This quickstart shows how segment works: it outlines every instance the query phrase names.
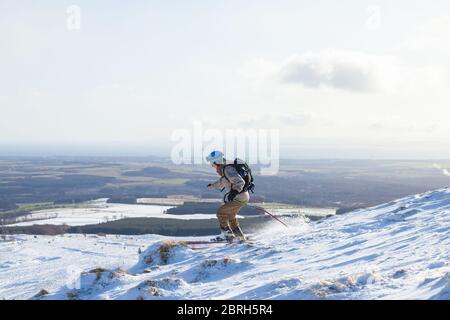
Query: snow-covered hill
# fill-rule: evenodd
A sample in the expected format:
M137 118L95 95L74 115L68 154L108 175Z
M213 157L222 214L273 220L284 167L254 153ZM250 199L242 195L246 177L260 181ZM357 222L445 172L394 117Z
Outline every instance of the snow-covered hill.
M288 230L276 222L255 236L255 244L217 244L206 246L186 246L178 239L156 236L136 237L107 237L102 239L78 236L65 236L54 239L43 237L36 239L29 237L23 243L1 243L0 297L28 298L32 287L35 295L40 289L46 289L36 299L450 299L450 189L443 189L398 200L379 206L329 218L320 222L310 222L300 219L285 221L291 226ZM71 262L84 271L68 284L58 266L64 270ZM6 257L8 245L15 246L17 253L23 255L20 262ZM149 247L138 256L136 250L147 242ZM20 246L35 252L27 255L20 251ZM12 280L4 285L4 273ZM14 294L14 290L22 290L21 294ZM80 248L76 251L77 241Z

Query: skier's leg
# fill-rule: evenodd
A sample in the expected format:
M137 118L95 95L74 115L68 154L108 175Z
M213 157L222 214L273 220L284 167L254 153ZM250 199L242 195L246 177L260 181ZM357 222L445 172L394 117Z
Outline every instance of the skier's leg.
M230 210L230 203L226 203L220 207L217 213L217 216L222 234L223 237L228 240L230 240L235 237L234 236L229 224Z
M232 231L233 231L234 235L242 240L245 240L245 236L242 231L240 227L239 222L236 216L242 207L246 204L245 202L233 201L233 209L230 215L229 223Z

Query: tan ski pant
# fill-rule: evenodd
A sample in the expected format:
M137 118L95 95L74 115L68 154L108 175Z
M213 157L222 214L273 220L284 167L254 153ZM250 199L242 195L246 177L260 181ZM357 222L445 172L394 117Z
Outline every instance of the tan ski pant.
M239 223L236 217L241 208L245 206L247 202L243 202L235 200L226 203L220 207L217 213L217 218L218 218L221 229L227 229L229 225L232 229L239 227Z

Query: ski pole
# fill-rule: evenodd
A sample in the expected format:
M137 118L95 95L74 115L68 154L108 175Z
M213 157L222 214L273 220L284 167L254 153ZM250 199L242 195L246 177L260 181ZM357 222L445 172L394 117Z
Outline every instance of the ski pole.
M255 208L257 210L267 214L281 223L286 227L288 227L288 225L286 224L274 215L269 212L263 208L255 206L249 205L251 207Z

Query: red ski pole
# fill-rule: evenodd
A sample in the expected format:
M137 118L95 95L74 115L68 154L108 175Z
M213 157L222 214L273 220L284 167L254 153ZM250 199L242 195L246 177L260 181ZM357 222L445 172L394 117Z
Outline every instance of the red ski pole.
M280 222L281 223L286 227L288 227L288 225L286 224L278 218L263 208L250 205L248 205L254 208L259 211L263 212L269 215L273 218Z

